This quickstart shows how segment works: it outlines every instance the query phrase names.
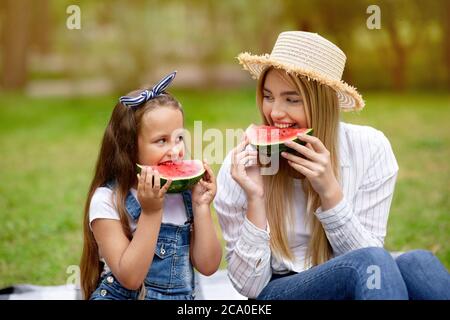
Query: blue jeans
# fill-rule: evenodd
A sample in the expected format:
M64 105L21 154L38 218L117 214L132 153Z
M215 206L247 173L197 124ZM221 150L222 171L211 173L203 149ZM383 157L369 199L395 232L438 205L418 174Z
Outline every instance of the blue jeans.
M271 280L256 299L267 300L344 300L348 299L369 300L442 299L450 299L450 275L446 269L432 253L421 250L417 250L405 253L394 259L389 252L382 248L371 247L355 250L334 258L322 264L300 273L293 273L286 275L274 275Z

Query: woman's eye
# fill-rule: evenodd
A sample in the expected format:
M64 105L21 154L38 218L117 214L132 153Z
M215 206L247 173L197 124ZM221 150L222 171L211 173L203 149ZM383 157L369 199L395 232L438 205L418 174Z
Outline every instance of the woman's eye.
M264 99L268 100L272 100L272 97L267 95L262 96L264 97Z
M301 101L298 99L292 99L288 98L287 101L290 103L298 103Z

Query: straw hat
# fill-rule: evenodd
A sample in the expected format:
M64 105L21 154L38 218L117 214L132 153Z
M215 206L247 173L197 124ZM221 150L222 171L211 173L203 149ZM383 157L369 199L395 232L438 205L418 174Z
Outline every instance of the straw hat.
M365 104L361 96L354 87L350 86L341 79L346 60L346 56L341 49L316 33L305 32L301 31L288 31L280 34L271 53L259 56L245 52L238 55L238 59L245 69L250 72L254 79L258 79L262 72L268 67L272 67L282 69L289 73L306 76L309 79L315 80L322 84L327 85L334 89L337 94L340 110L347 111L361 110Z

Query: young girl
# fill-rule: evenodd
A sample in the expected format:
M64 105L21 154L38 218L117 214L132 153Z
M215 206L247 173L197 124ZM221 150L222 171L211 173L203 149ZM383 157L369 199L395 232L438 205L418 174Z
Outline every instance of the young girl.
M105 132L85 207L84 226L84 245L81 263L81 282L85 299L194 299L194 266L201 274L210 275L217 271L221 258L221 248L211 219L210 204L216 192L215 176L205 161L205 176L192 190L177 194L166 194L171 181L161 186L159 172L149 167L168 161L182 160L186 151L183 139L183 111L179 102L165 90L175 76L175 72L166 77L150 90L132 92L117 103ZM136 163L147 166L136 176Z
M381 132L370 127L346 124L339 121L339 110L361 110L365 104L356 90L341 80L346 58L338 47L317 34L296 31L281 33L270 55L255 56L245 53L239 55L240 62L257 80L257 103L264 124L281 128L290 127L313 128L314 136L300 135L299 139L305 142L305 146L292 142L285 144L302 156L282 152L278 171L272 175L262 175L256 161L257 153L249 148L247 138L231 152L224 162L218 176L218 195L214 201L226 244L229 279L240 293L250 298L271 299L450 299L450 274L432 253L418 250L405 253L394 259L383 247L391 201L398 170L397 163L388 140Z

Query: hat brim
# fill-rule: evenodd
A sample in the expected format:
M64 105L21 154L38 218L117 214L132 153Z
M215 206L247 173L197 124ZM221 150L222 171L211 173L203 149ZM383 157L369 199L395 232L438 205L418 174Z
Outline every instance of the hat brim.
M349 85L345 82L341 80L337 80L325 77L313 70L310 70L287 63L274 60L268 54L264 55L253 55L247 52L244 52L239 54L237 58L239 62L243 67L246 70L251 74L254 79L258 79L264 70L269 67L272 67L285 70L287 73L304 76L308 78L330 87L336 92L338 99L339 106L341 111L357 111L363 109L365 105L365 103L361 96L356 89L356 88Z

